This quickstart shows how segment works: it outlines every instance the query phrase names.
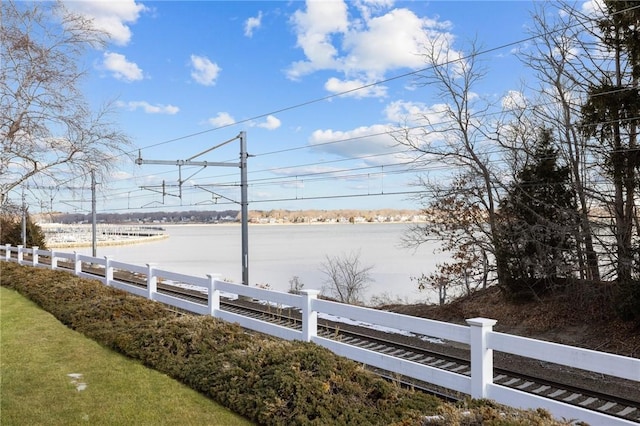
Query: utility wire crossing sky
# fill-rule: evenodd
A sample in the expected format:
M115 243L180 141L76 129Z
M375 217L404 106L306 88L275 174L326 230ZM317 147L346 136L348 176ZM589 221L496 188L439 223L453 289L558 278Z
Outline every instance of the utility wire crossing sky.
M114 120L133 140L131 158L124 158L109 182L99 182L98 212L124 212L134 210L240 209L240 171L232 168L136 165L134 159L183 161L246 132L247 138L250 209L334 209L421 208L412 197L422 189L415 184L419 175L432 175L446 169L446 165L415 161L416 153L398 142L403 134L394 130L418 127L415 117L428 116L437 121L444 102L431 86L422 84L419 76L432 65L425 60L426 48L435 44L447 49L447 61L464 61L473 44L486 75L475 92L504 106L505 100L521 94L522 84L531 74L516 54L527 50L535 1L395 1L391 0L253 1L83 1L65 1L66 7L93 19L96 26L108 32L111 40L104 50L91 50L84 60L89 73L82 90L96 107L111 100L118 113ZM68 183L68 187L86 186L88 190L66 189L65 185L29 193L36 210L85 211L91 207L87 176ZM198 161L238 163L240 146L231 142L197 157Z

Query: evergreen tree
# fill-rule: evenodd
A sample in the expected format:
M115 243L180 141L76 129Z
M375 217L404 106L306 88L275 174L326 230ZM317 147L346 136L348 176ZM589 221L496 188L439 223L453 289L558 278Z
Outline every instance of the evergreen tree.
M22 245L22 222L20 218L14 217L2 217L0 220L0 242L3 244L10 244L13 246ZM31 220L30 215L26 214L26 247L30 248L38 246L41 249L46 249L46 242L44 234L41 227Z
M619 295L616 307L624 318L640 318L640 242L637 237L640 233L636 201L640 195L640 148L638 144L638 128L640 124L640 93L638 85L640 74L640 1L620 1L604 0L603 16L598 23L602 36L601 40L603 49L611 60L610 70L603 72L598 83L589 88L587 101L582 109L584 134L595 139L604 160L605 172L613 188L613 195L608 205L612 218L611 227L615 243L615 263Z
M570 183L570 168L558 165L558 153L553 147L553 139L549 130L543 129L536 142L535 150L529 160L517 173L515 181L511 184L505 197L500 204L499 212L501 217L499 254L506 265L507 276L503 283L510 294L520 297L535 297L546 290L558 290L575 269L574 261L575 243L574 233L577 222L575 200Z

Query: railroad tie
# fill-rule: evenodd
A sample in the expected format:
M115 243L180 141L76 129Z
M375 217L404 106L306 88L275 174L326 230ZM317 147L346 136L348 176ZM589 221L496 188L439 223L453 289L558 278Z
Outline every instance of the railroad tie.
M599 399L592 397L590 397L585 400L579 403L579 405L583 406L587 406L592 404L594 402L598 400Z
M578 393L574 393L569 396L565 398L563 398L563 401L568 402L570 402L575 400L582 396L582 394Z
M543 385L536 389L531 392L538 394L543 392L551 388L547 385Z

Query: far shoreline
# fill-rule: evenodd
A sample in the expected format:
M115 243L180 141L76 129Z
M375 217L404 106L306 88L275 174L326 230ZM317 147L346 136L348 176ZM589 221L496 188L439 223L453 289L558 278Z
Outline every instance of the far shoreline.
M120 246L150 243L170 238L167 234L153 236L137 238L125 239L104 240L95 242L97 247ZM47 248L52 249L81 248L92 247L92 241L77 241L75 242L59 242L47 243Z
M308 225L312 226L335 225L403 225L401 224L408 225L426 223L426 221L407 221L403 222L399 221L393 222L358 222L354 223L336 222L302 222L298 223L294 222L259 223L253 222L248 223L249 226L304 226ZM241 226L241 222L233 222L211 223L202 222L200 223L156 223L140 226L159 226L163 227L184 226L201 226L205 225L216 226Z
M333 225L337 226L358 225L368 226L383 225L414 225L425 222L411 221L371 222L366 221L362 222L303 222L299 223L293 222L267 223L262 223L250 222L248 227L275 227L280 226L284 227L307 226L324 226ZM134 226L142 228L149 227L161 228L165 229L170 228L185 227L201 227L205 226L218 227L239 227L243 224L239 222L203 223L155 223L131 225L132 224L102 223L99 225L116 226ZM96 247L121 246L143 244L161 241L171 237L166 233L162 233L157 235L144 237L100 240L96 242ZM84 248L92 246L92 240L83 240L77 241L53 242L47 242L48 249L63 249ZM61 225L72 230L74 227L81 228L87 228L92 224L66 224L46 223L50 226Z

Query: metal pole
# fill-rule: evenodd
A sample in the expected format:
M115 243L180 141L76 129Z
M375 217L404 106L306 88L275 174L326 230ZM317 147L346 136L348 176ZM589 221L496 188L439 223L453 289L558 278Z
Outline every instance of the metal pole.
M143 160L140 153L135 163L139 165L146 164L169 165L176 165L179 169L179 177L180 199L182 195L182 184L181 165L209 167L211 166L222 167L240 167L241 171L241 221L242 243L242 283L249 286L249 268L248 245L248 197L247 192L248 188L247 167L247 160L249 156L247 152L246 141L246 132L242 131L234 138L217 145L192 157L187 160L168 161L164 160ZM194 158L209 152L236 139L240 139L240 163L220 162L192 161ZM163 202L165 193L164 181L163 182Z
M93 169L91 172L91 180L92 202L92 256L97 258L97 248L96 225L96 189L95 172Z
M248 157L246 145L246 132L242 131L239 135L240 139L240 158L241 180L241 216L242 238L242 280L244 285L249 285L249 269L248 246L248 190L247 167L247 159Z

